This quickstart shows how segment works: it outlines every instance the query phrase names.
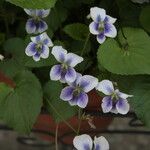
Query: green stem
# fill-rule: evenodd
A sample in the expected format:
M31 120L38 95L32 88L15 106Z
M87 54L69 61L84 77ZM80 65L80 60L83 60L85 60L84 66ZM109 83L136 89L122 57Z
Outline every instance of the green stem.
M81 114L82 116L82 112L81 108L79 108L78 115L79 122L78 126L77 135L79 135L81 126L82 118Z
M64 119L55 108L49 101L49 100L46 99L46 101L47 101L49 105L54 111L58 116L58 117L62 119L65 124L77 134L77 131Z
M56 125L55 140L55 149L58 150L58 134L59 124Z
M90 37L90 33L89 33L85 41L84 46L81 52L81 56L83 56L85 50Z

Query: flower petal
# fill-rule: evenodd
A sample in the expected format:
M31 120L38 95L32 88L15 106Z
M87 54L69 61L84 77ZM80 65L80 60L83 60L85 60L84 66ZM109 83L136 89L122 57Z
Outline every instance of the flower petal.
M90 10L90 14L92 19L96 22L99 23L97 22L103 21L104 21L104 20L106 16L106 11L104 9L96 7L92 7Z
M77 104L77 99L72 99L68 101L71 106L76 106Z
M65 49L64 50L62 46L55 46L52 48L52 52L51 52L54 56L58 62L64 62L65 60L65 56L66 58L67 51Z
M49 46L47 47L52 47L53 45L52 41L51 40L47 34L46 32L45 32L41 34L41 38L43 42L43 44Z
M41 17L39 18L44 18L48 16L50 12L50 9L45 10L43 9L39 10L36 10L36 16Z
M47 45L43 45L42 48L41 54L41 58L44 58L45 59L49 57L49 47Z
M31 56L35 55L37 51L36 48L36 44L32 42L30 42L27 47L26 46L25 52L27 56Z
M73 97L74 88L70 86L68 86L63 89L62 90L60 96L61 99L65 101L68 101L72 99Z
M112 17L108 15L106 15L106 17L104 21L110 23L111 24L115 23L117 19Z
M107 23L106 25L105 23L105 31L104 35L108 37L115 38L117 35L117 31L114 25L112 24Z
M26 13L27 14L30 16L32 16L32 17L36 15L36 10L32 9L24 9L24 10Z
M33 57L33 58L36 62L39 61L40 61L40 53L36 52L36 53Z
M111 96L107 96L103 98L101 106L104 113L106 113L110 112L113 106L113 105L112 101Z
M115 89L115 92L118 96L119 97L123 99L127 99L129 97L133 97L133 95L129 95L121 92L117 89L116 91Z
M90 33L95 34L93 35L98 35L100 33L98 29L99 28L99 24L95 22L92 22L89 26Z
M86 93L90 91L96 87L98 83L98 79L92 76L88 75L84 75L83 78L82 76L79 82L79 85Z
M76 72L74 68L70 67L68 67L67 71L65 76L66 82L74 82L76 78Z
M77 105L82 108L85 108L87 106L88 102L88 95L84 92L80 93L77 97L76 95L77 102Z
M97 35L97 40L100 44L104 43L104 42L106 39L105 35L103 34L105 33L100 33L102 34Z
M73 53L68 53L66 56L66 64L67 62L68 66L75 67L75 66L83 61L83 58Z
M106 95L111 95L114 91L114 87L112 82L108 80L104 80L100 82L96 88L97 90L105 94Z
M86 134L82 134L84 135L77 136L74 138L73 143L74 147L78 150L92 150L93 141L92 140L90 136Z
M41 33L47 30L48 28L48 26L46 22L42 20L41 19L38 23L37 21L36 27L37 25L37 32L40 33Z
M101 136L102 137L97 137L99 138L95 137L94 140L94 145L95 149L93 150L109 150L109 144L105 137Z
M40 43L42 39L41 40L41 35L39 35L37 36L31 37L31 41L38 44L39 43Z
M116 108L118 112L118 113L123 114L123 115L128 113L130 108L128 101L124 99L119 99L117 103L116 104Z
M26 25L26 29L27 33L31 34L36 32L36 25L34 19L28 19Z
M62 71L61 66L62 65L56 65L52 67L50 72L50 76L51 80L58 81L56 80L60 80Z

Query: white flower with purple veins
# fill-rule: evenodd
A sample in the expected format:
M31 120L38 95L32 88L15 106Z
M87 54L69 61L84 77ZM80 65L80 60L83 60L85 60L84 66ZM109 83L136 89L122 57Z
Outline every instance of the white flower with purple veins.
M76 78L76 72L74 68L75 66L83 61L83 58L73 53L67 53L67 49L66 51L62 46L54 46L51 53L53 54L56 59L60 64L56 65L51 68L50 75L51 80L57 81L58 80L62 82L63 83L70 82L74 82Z
M45 10L43 9L40 10L36 9L35 10L31 9L24 9L24 10L28 15L32 17L33 18L28 19L26 25L26 29L27 33L32 34L42 33L43 32L47 30L48 28L48 26L46 22L42 20L44 18L48 16L50 12L50 9Z
M73 83L69 83L69 86L65 87L62 91L60 97L62 100L67 101L69 102L71 106L77 105L82 108L85 108L87 106L88 102L88 97L87 93L96 87L98 83L98 79L92 76L88 75L86 75L82 76L81 74L77 73L77 75L76 79Z
M107 140L106 141L105 137L102 136L97 138L97 137L94 138L94 142L93 142L92 138L88 135L86 134L82 134L84 135L77 136L74 138L73 143L74 147L78 150L109 150L109 144ZM94 145L92 144L94 143Z
M106 40L106 36L107 37L115 38L117 34L117 31L114 25L113 25L116 21L116 19L110 16L106 15L106 11L104 9L96 7L94 7L90 9L90 15L93 20L93 21L89 26L90 32L95 35L97 35L97 41L101 44Z
M127 100L128 97L132 97L132 95L129 95L121 92L117 89L115 90L112 82L108 80L104 80L100 82L97 87L97 90L103 93L108 96L103 98L102 103L102 109L104 113L106 113L111 112L116 114L118 113L123 114L127 114L129 112L129 108L130 108L129 104Z
M39 61L41 57L42 58L45 59L49 57L49 47L52 47L53 45L52 41L51 40L46 33L42 33L42 34L35 37L31 37L31 41L33 41L29 43L25 51L26 55L28 56L32 56L35 61Z

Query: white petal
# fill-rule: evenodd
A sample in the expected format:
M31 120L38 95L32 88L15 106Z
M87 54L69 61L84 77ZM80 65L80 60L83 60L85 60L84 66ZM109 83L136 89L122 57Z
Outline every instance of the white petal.
M97 36L97 40L100 44L104 43L104 42L106 39L105 35L99 35Z
M26 23L26 27L24 28L26 28L26 32L29 34L33 34L31 33L35 34L36 30L36 25L33 19L28 19Z
M118 112L119 113L124 115L128 113L130 108L130 106L127 100L121 99L117 101L119 102L116 103L116 108Z
M49 15L50 11L50 9L45 10L43 9L39 10L36 10L36 16L43 18L47 17Z
M112 100L111 101L111 96L107 96L103 98L101 106L104 113L107 113L111 111L113 107Z
M34 17L32 16L36 16L36 10L30 9L25 9L23 10L27 13L25 14L29 14L27 15Z
M25 52L27 56L31 56L35 55L37 51L36 48L36 44L32 42L30 42L27 47L26 46Z
M78 150L87 150L85 148L87 147L85 146L89 146L89 150L92 150L93 142L90 136L86 134L82 134L84 135L77 136L74 138L73 143L74 147Z
M45 59L49 57L49 47L45 45L43 45L42 48L41 58L44 58Z
M98 27L99 26L98 23L92 22L89 26L90 33L95 34L93 35L98 35L99 34Z
M96 87L98 83L98 79L95 77L88 75L84 75L84 76L80 78L79 85L83 90L83 91L87 92L86 93L90 91Z
M51 52L54 56L58 62L64 62L67 54L67 50L63 49L63 47L61 46L55 46L52 48L52 52Z
M50 79L55 81L60 80L62 71L61 69L61 65L55 65L51 68L50 73Z
M105 94L106 95L111 95L114 91L114 87L112 82L108 80L104 80L100 82L96 88L97 90Z
M40 55L38 53L34 55L33 58L36 62L39 61L40 61Z
M106 26L108 27L105 27L105 31L104 35L108 37L115 38L117 35L117 31L114 25L112 24L107 24Z
M112 24L115 23L117 19L112 17L108 15L107 14L105 19L107 19L107 23L108 22Z
M65 60L68 65L68 66L75 67L75 66L83 61L83 58L73 53L68 53L66 56L66 60Z
M96 22L104 21L104 20L106 16L106 11L104 9L96 7L94 7L90 9L90 14L92 19Z
M97 138L97 137L94 138L94 142L95 150L109 150L109 144L105 137L102 136L100 137Z
M129 97L133 97L133 95L129 95L121 92L117 89L116 91L115 89L115 92L118 96L119 97L123 99L127 99Z
M41 40L42 40L40 35L36 36L30 38L32 42L37 43L37 44L41 42Z

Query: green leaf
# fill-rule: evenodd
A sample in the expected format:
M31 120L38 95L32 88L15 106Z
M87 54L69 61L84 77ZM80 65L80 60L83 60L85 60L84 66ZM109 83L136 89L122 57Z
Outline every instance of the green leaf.
M116 41L113 39L109 39L103 44L99 47L98 53L97 57L100 64L109 71L116 74L126 75L143 74L150 74L150 58L149 60L150 52L149 48L150 46L150 39L148 35L143 30L134 28L123 28L124 36L125 34L126 40L122 35L120 31L119 34L119 38L120 44Z
M89 33L89 30L87 26L83 24L79 23L73 23L75 24L71 24L66 26L65 25L64 32L74 39L76 40L85 41L85 40Z
M147 6L143 8L140 15L140 22L144 29L148 31L149 33L150 31L150 6Z
M35 122L37 117L40 112L42 104L42 89L40 84L38 80L31 72L24 71L20 73L14 78L16 85L15 89L5 88L6 92L5 92L7 96L5 96L5 97L0 94L0 114L2 114L2 118L7 124L9 126L13 128L21 133L29 133L32 128L32 127Z
M5 0L11 3L17 5L15 6L19 6L23 8L38 9L46 9L54 7L55 4L57 0Z
M76 114L76 107L73 107L68 104L68 102L65 102L59 98L60 96L61 91L63 88L62 84L58 82L52 81L50 81L45 85L44 90L44 94L46 98L47 102L47 108L50 113L53 117L56 122L60 122L69 118Z
M140 119L144 122L147 127L150 127L150 80L144 83L145 82L143 82L135 84L135 85L131 93L135 96L131 99L131 104L133 108L139 119Z

